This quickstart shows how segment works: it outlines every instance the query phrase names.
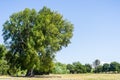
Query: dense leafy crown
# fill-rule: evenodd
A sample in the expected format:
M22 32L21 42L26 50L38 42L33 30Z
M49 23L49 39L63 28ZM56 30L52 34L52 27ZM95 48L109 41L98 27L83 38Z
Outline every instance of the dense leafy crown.
M37 11L33 9L31 10L27 8L24 10L17 13L12 14L10 17L10 19L5 22L3 26L3 35L5 44L7 45L9 49L9 53L7 55L11 57L8 57L9 62L10 62L14 65L19 66L26 69L26 68L28 69L36 67L41 65L45 65L51 61L53 59L56 52L62 49L63 45L65 48L70 42L70 38L72 37L73 25L69 22L66 20L64 20L62 15L57 12L49 10L51 9L44 7L38 13Z

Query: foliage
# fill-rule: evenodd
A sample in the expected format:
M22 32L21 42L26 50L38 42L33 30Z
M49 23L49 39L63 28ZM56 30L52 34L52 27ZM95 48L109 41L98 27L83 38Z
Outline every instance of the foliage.
M32 73L34 69L38 70L43 73L49 72L52 70L53 66L53 61L56 52L62 49L62 47L67 47L70 42L70 38L72 37L73 25L69 22L65 20L64 20L62 15L56 12L50 10L49 8L43 7L43 9L42 9L38 12L34 9L31 10L27 8L24 10L17 13L12 14L10 17L10 19L5 22L3 26L3 35L4 41L6 45L9 49L9 51L7 55L7 59L10 64L10 67L14 67L19 68L23 70L27 70L28 71L27 74L31 74Z
M3 75L7 75L8 73L7 72L9 68L9 65L8 65L6 60L0 60L0 74Z
M86 73L86 68L83 66L85 65L83 65L79 62L74 62L73 64L75 72L76 73Z
M5 46L0 44L0 59L5 59L5 56L7 52L7 50Z
M7 50L5 46L4 45L0 45L0 74L2 75L9 74L7 72L9 68L9 66L6 60L5 56L7 52Z
M101 60L97 59L93 62L94 69L95 68L100 65L100 61Z
M111 62L110 65L110 71L119 71L119 66L120 64L117 62Z
M69 71L69 72L73 74L74 72L75 74L74 66L71 64L67 64L67 68Z
M92 68L93 67L89 64L85 64L86 72L89 73L91 72Z
M68 64L67 67L67 68L70 72L70 73L74 74L75 73L86 73L86 69L85 65L83 65L79 62L73 62L72 64Z
M97 66L94 70L95 73L99 73L103 72L110 73L119 73L120 71L120 63L116 62L111 62L110 64L106 63L102 65Z
M59 62L55 63L55 64L54 68L52 72L54 74L64 74L69 73L69 69L68 71L67 68L66 64L63 64Z
M106 64L103 64L103 72L108 72L110 68L110 65L108 63L104 63Z
M103 71L102 69L103 69L101 65L100 65L96 67L94 71L95 73L99 73Z

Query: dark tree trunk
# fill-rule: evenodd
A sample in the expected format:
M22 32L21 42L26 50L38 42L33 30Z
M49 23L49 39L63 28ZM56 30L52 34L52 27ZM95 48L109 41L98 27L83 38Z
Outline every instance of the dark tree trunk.
M26 77L33 77L34 76L33 69L29 69L31 70L27 70Z
M10 73L8 69L7 74L10 75L12 74Z

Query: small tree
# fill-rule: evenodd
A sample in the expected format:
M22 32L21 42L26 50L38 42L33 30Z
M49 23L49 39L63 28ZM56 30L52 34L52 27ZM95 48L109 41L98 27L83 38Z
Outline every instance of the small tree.
M59 62L55 63L55 65L53 69L52 73L57 74L65 74L70 72L67 70L67 65L65 64L63 64Z
M104 64L103 65L103 72L108 72L110 68L110 64L106 63Z
M74 66L71 64L67 64L67 69L68 69L70 73L74 74L75 73Z
M118 73L119 69L119 63L117 62L111 62L110 65L110 71L114 71L113 72L117 71Z
M83 65L79 62L74 62L73 64L75 72L76 73L86 73L86 69L84 65Z
M100 61L101 60L97 59L93 62L94 69L95 68L100 65Z
M86 72L89 73L91 72L92 68L93 67L89 64L85 64Z
M102 69L103 69L101 65L100 65L96 67L94 71L95 73L99 73L103 71Z

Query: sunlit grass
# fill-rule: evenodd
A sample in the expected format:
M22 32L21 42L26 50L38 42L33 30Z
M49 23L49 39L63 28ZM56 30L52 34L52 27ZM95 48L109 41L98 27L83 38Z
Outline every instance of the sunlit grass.
M0 80L120 80L120 74L64 74L58 75L50 74L52 75L47 76L49 75L42 77L44 76L30 77L32 78L28 77L16 77L4 76L0 76Z

